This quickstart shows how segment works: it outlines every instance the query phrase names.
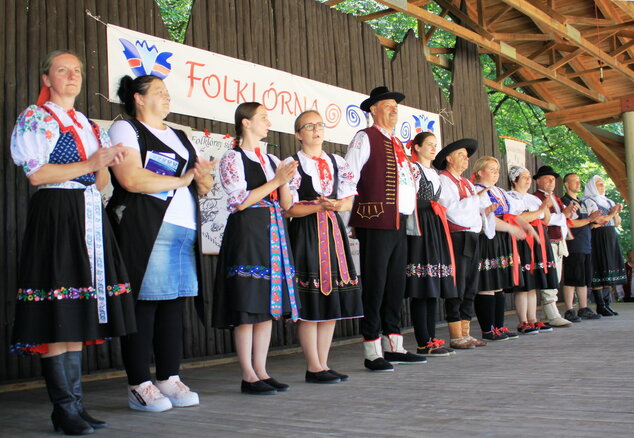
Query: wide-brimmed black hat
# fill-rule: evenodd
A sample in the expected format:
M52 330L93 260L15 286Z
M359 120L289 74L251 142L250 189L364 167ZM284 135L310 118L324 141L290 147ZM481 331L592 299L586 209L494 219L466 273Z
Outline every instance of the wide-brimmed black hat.
M533 177L534 180L537 180L539 177L549 175L553 176L556 178L561 177L558 173L554 171L552 167L548 166L541 166Z
M434 167L440 170L445 170L447 165L446 159L448 155L455 151L463 148L466 149L469 157L477 150L478 145L477 140L468 138L458 140L443 147L438 153L432 163Z
M363 101L360 106L361 109L366 112L370 112L370 107L380 100L394 99L398 104L405 98L404 94L397 92L390 91L386 86L380 86L373 89L370 94L370 97Z

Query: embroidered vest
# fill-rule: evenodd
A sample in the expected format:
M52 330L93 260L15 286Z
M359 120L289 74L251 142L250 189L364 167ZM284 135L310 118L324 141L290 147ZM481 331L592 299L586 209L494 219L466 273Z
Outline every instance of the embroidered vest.
M355 198L349 222L350 226L355 227L377 229L400 229L400 220L398 202L398 171L394 148L392 140L387 138L375 126L363 130L368 135L370 147L370 157L361 170L360 177L357 187L358 194Z

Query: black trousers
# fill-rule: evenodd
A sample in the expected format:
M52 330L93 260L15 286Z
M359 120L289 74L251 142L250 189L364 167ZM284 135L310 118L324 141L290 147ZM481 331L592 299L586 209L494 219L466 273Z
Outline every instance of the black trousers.
M182 322L185 298L180 298L172 300L150 301L140 300L136 302L135 310L138 332L121 338L122 354L129 385L137 385L151 379L150 366L152 351L154 352L157 380L166 380L173 375L178 375L183 351L183 322Z
M455 262L456 284L459 298L447 299L445 301L446 318L447 322L454 322L462 320L471 320L474 315L474 300L478 291L479 281L479 274L478 270L479 260L479 242L477 233L462 231L451 233L453 245Z
M405 221L405 216L401 215L399 230L385 230L361 228L356 229L357 237L360 243L360 254L361 274L363 290L362 296L364 315L360 323L361 332L364 340L373 340L378 338L382 331L384 335L400 333L401 309L405 291L405 271L407 260L407 241Z

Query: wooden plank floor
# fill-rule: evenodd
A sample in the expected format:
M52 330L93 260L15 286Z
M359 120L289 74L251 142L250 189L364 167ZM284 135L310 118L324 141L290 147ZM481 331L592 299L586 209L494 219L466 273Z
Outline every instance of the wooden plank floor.
M291 391L273 396L246 396L239 393L239 371L236 363L183 370L183 380L200 394L201 406L152 414L130 411L127 406L124 378L118 378L85 383L86 403L92 413L110 423L107 429L97 431L95 437L269 437L273 436L334 437L539 437L634 437L634 358L632 337L634 332L634 304L615 304L621 316L580 323L551 333L491 344L481 349L460 352L453 357L430 359L426 365L399 365L394 373L371 374L363 369L360 343L350 343L332 348L331 367L351 375L350 382L332 385L311 385L303 382L305 367L301 353L270 357L269 370L273 376L292 385ZM44 389L37 389L0 393L0 437L39 437L53 434L49 419L50 406ZM407 334L406 345L413 349L415 344L412 334ZM516 324L515 317L508 317L509 326ZM446 337L447 331L443 326L438 333Z

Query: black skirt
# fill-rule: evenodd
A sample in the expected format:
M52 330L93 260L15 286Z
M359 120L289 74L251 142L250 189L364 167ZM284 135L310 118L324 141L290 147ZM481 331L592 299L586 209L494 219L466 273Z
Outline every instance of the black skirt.
M484 233L479 236L480 243L479 282L479 291L489 291L502 289L508 292L514 287L513 268L514 265L512 243L511 236L505 232L497 231L493 239L488 239ZM520 287L522 279L520 274Z
M308 321L322 321L359 318L363 316L363 310L360 284L351 255L345 226L339 214L335 213L343 242L343 248L348 269L350 280L346 285L342 280L336 253L332 226L329 220L328 232L330 253L330 265L332 290L327 296L321 291L320 276L318 225L316 214L292 219L289 226L290 239L294 254L299 293L302 305L300 319Z
M447 240L441 220L430 207L426 208L419 208L418 212L421 231L421 236L408 236L408 262L406 268L406 296L414 298L454 298L458 297L454 276L454 268L451 263L451 258Z
M540 289L556 289L558 286L557 272L551 246L546 234L544 233L546 240L545 245L547 261L543 262L542 250L540 245L535 239L532 255L534 261L533 270L531 273L531 248L525 240L518 240L518 250L521 262L521 271L522 281L521 286L513 286L512 292L523 292Z
M592 230L592 255L593 271L592 284L593 288L600 288L606 286L626 283L626 275L623 257L619 247L617 234L614 226L603 226Z
M217 328L228 328L244 324L252 324L273 319L270 308L271 301L270 213L268 207L258 207L236 212L229 216L220 249L213 298L212 327ZM289 291L285 281L282 281L282 315L291 315ZM293 265L292 250L288 244L289 257ZM294 293L298 309L300 305L298 294Z
M18 275L18 290L11 349L16 352L28 354L47 351L45 344L59 342L83 342L88 343L107 338L121 336L135 332L134 301L130 288L128 276L107 217L102 213L108 323L100 324L97 312L97 303L85 239L84 191L75 189L39 189L30 201Z

